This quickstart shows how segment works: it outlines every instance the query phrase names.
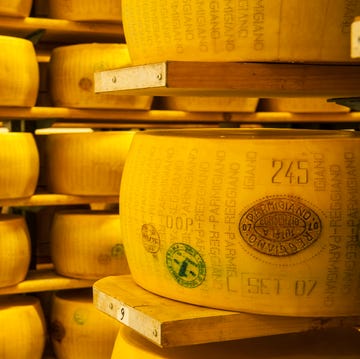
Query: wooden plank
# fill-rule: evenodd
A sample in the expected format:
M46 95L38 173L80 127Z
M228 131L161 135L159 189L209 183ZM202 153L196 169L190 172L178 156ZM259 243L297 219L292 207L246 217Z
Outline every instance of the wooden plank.
M343 65L264 63L188 62L177 62L171 61L161 63L144 65L105 71L95 73L95 92L99 93L106 92L121 91L125 94L183 95L233 95L251 97L308 96L333 97L347 97L360 95L360 65Z
M151 341L161 347L171 347L255 337L279 334L300 332L318 328L344 326L352 326L359 322L360 318L312 318L268 316L212 309L183 303L158 296L147 291L135 284L130 275L106 277L95 282L93 288L95 306L101 311L106 313L131 328Z
M21 282L14 286L8 287L0 288L0 295L9 294L23 293L38 292L65 289L80 288L91 287L95 281L89 280L77 279L65 277L61 276L57 274L51 269L43 269L41 270L30 270L25 280Z
M124 42L124 34L122 24L118 23L105 23L79 22L57 19L33 17L20 18L0 16L0 34L3 35L25 37L37 30L41 29L46 30L40 41L58 43L65 43L98 42Z
M10 199L0 199L0 207L3 206L9 207L14 206L20 207L27 206L48 206L81 204L98 203L118 203L120 197L116 196L80 196L60 194L55 194L46 193L42 194L36 194L28 198Z
M67 125L70 127L77 127L76 122L80 122L79 127L101 127L101 123L108 123L107 127L111 127L112 122L120 127L130 127L127 125L168 124L205 123L205 124L226 122L247 123L283 123L304 122L311 123L360 122L360 112L340 113L306 113L272 112L238 113L220 112L191 112L155 109L147 111L145 110L113 110L91 109L77 109L58 107L34 107L30 108L0 107L0 117L10 120L42 120L46 121L50 119L59 120L69 120L69 123L60 126L54 125L56 127L63 127ZM86 126L80 124L82 123L87 124Z

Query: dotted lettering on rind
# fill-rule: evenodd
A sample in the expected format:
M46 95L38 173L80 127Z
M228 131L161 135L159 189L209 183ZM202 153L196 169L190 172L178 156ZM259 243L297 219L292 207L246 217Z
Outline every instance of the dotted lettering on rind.
M142 238L142 242L144 247L146 251L152 253L156 253L159 251L160 247L160 236L154 225L150 224L143 224L141 230Z
M322 223L320 218L315 211L308 206L304 201L297 197L287 196L272 196L258 201L243 213L239 222L239 232L244 241L253 249L263 254L276 257L283 257L293 255L304 250L316 242L320 237L322 230Z
M53 320L50 325L50 335L52 339L60 343L65 336L66 332L63 324L58 320Z
M174 278L178 284L188 288L194 288L202 284L206 277L206 266L204 261L200 254L193 248L187 244L183 243L175 243L170 246L166 254L166 265L170 273Z

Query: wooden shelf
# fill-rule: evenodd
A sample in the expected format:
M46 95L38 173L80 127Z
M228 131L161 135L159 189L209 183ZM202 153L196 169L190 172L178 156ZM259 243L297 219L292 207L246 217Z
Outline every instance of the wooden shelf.
M153 294L136 285L130 275L106 277L95 282L93 288L95 306L101 311L106 313L131 328L151 341L161 347L171 347L255 337L298 332L327 327L352 326L360 322L360 317L338 318L311 318L267 316L220 310L191 305L164 298Z
M18 206L16 207L31 206L45 206L68 205L80 204L101 203L118 203L120 197L116 196L79 196L60 194L43 193L41 194L36 194L28 198L10 199L0 199L0 207L4 206L5 207Z
M310 123L328 123L349 122L353 123L360 122L360 112L340 113L306 113L272 112L239 113L217 112L193 112L162 110L122 110L80 109L57 107L34 107L30 108L0 107L0 118L8 121L13 120L41 121L56 120L54 127L117 127L121 128L136 127L142 127L180 126L190 124L197 125L215 125L221 123L293 123L297 122Z
M30 270L25 280L14 286L8 287L0 288L0 295L23 293L37 292L57 290L79 288L91 287L95 281L89 280L77 279L65 277L59 275L55 273L53 269L49 269L45 268L45 269L34 270Z
M95 73L95 93L121 91L125 94L181 95L235 95L249 97L310 96L333 97L347 97L360 95L360 66L353 64L340 65L316 64L255 63L197 62L182 62L171 61L153 64L149 64L99 72Z
M41 38L41 42L54 43L71 43L94 42L124 42L124 34L122 24L118 23L105 23L79 22L57 19L33 17L20 18L0 16L0 34L9 36L26 37L37 30L45 30L45 32Z

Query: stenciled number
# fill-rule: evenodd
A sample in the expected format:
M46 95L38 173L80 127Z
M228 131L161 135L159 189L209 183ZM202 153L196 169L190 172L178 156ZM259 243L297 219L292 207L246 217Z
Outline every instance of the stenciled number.
M277 184L307 184L309 180L308 166L308 162L305 160L283 160L272 159L272 168L276 170L271 178L272 183Z

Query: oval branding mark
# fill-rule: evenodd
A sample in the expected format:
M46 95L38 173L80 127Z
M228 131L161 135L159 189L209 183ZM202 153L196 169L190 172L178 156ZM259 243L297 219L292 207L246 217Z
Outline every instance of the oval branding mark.
M151 253L155 253L159 251L160 247L160 238L159 234L153 224L143 224L141 229L143 246L144 246L145 250Z
M295 254L307 248L317 241L321 234L322 228L321 220L317 213L301 200L300 198L288 196L274 196L258 201L243 214L239 222L239 231L241 236L248 245L255 250L266 255L282 257Z

